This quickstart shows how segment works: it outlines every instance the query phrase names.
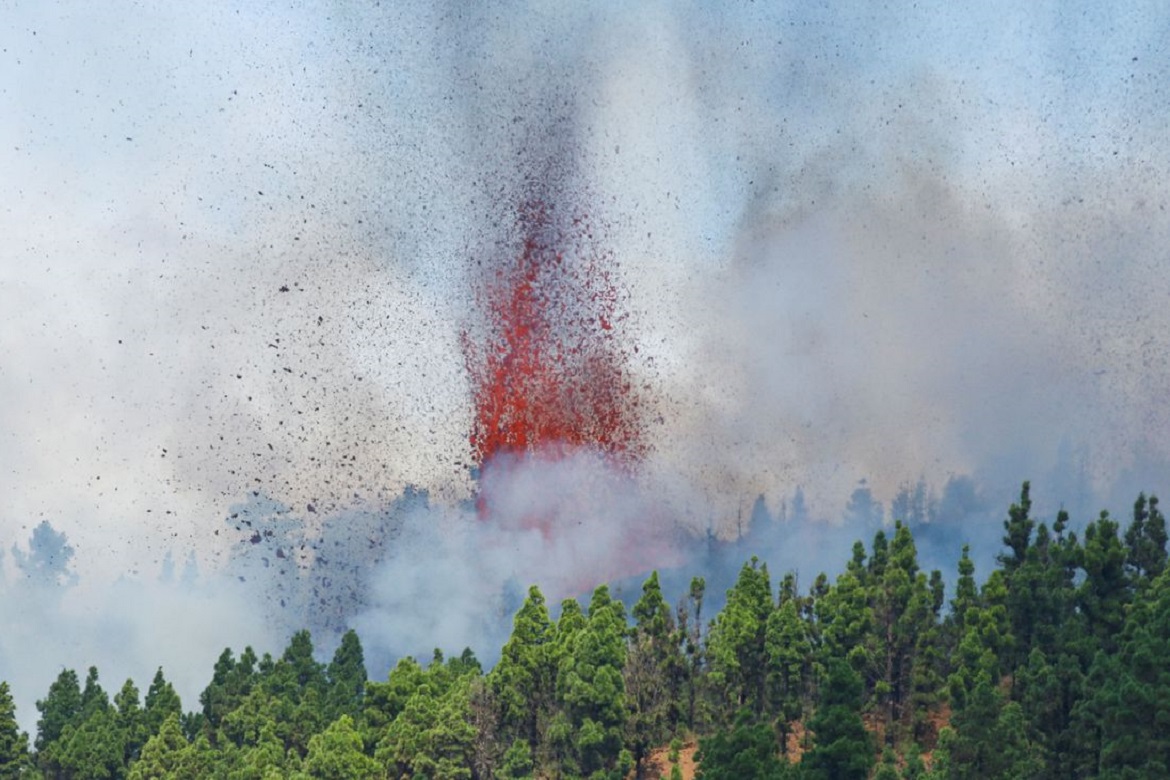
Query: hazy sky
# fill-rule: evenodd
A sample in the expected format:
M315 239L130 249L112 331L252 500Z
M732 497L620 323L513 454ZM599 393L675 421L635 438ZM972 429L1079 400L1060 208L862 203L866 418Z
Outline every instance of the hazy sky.
M85 566L153 573L166 550L210 549L227 507L253 488L297 507L312 499L331 509L418 482L448 496L464 495L470 411L458 333L466 324L468 259L501 238L495 223L511 208L527 145L571 122L579 178L620 262L662 421L651 429L659 466L736 501L804 486L830 517L862 476L886 499L903 480L974 472L1006 483L1051 474L1062 446L1084 453L1099 492L1165 475L1170 275L1166 119L1170 114L1170 14L1160 2L915 3L601 3L565 9L561 3L91 3L5 1L0 6L0 533L6 549L44 518L70 535Z

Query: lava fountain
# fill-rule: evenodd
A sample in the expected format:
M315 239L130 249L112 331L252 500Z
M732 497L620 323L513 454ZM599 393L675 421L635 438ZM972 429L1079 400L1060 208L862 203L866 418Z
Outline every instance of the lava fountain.
M516 213L515 234L518 240L497 256L478 263L474 301L483 321L463 335L464 354L472 382L474 417L469 443L479 476L478 510L481 520L494 518L492 486L527 468L552 465L584 456L614 472L630 475L645 452L640 390L631 378L630 363L638 350L628 337L629 316L615 255L601 243L587 214L561 212L548 199L532 198L522 203ZM522 526L540 528L547 536L558 521L547 509L534 509L518 520ZM552 514L565 514L563 506Z
M523 240L513 259L491 264L476 295L478 307L487 314L486 338L477 344L465 333L465 352L473 382L475 416L470 441L476 465L485 470L500 456L532 455L555 458L570 448L589 447L621 460L636 459L644 451L637 396L627 372L628 353L621 332L628 318L615 278L616 259L596 241L587 218L581 214L562 221L552 205L536 200L521 204L517 221Z

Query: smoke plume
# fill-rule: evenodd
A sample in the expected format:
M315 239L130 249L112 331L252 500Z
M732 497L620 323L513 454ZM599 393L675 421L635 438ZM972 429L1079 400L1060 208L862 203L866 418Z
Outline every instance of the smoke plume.
M0 222L5 252L0 263L3 550L25 550L42 520L67 536L75 581L32 585L15 552L3 559L0 676L13 682L25 724L57 669L98 664L108 690L132 673L141 687L161 662L190 709L223 645L277 652L291 629L311 624L325 653L341 627L358 625L374 658L470 645L490 657L527 583L570 597L602 578L635 577L649 567L734 569L739 534L806 579L839 565L850 542L900 515L913 515L940 566L950 566L965 539L994 549L1000 514L1024 478L1033 480L1039 515L1068 505L1077 521L1162 487L1170 460L1164 391L1170 379L1166 116L1165 11L1159 4L878 8L869 3L721 6L398 3L358 8L323 2L122 9L16 2L0 32ZM554 459L511 450L507 470L483 469L481 383L466 343L493 348L483 283L524 247L518 211L537 202L588 222L622 315L611 344L589 359L636 391L637 457L618 464L596 435ZM192 554L199 574L158 581ZM558 360L570 385L589 361ZM474 500L486 495L493 510L486 523Z

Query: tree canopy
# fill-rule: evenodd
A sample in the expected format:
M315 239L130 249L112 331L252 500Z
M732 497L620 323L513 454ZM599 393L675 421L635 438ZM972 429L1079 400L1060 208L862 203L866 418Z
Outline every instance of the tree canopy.
M1074 534L1067 512L1049 520L1035 516L1027 482L1003 521L1003 552L981 580L967 547L959 547L949 599L941 572L922 570L912 527L896 514L915 501L899 501L888 526L874 508L872 541L857 542L837 578L821 573L803 593L795 571L774 580L766 562L754 556L745 563L712 616L706 581L695 577L672 609L658 571L648 574L628 608L605 583L551 611L539 586L530 587L493 668L486 672L472 651L400 658L389 672L369 677L360 637L351 630L327 638L335 650L321 655L308 629L294 633L279 656L226 648L210 664L209 682L188 711L161 667L143 689L131 679L106 691L97 668L61 670L39 702L35 740L20 730L9 685L0 681L0 777L119 778L588 778L595 780L683 776L681 752L694 753L700 777L820 780L904 780L1130 778L1170 778L1170 586L1166 527L1156 497L1139 496L1126 526L1103 512ZM46 525L17 561L23 575L57 590L70 584L68 542ZM669 769L659 762L670 745Z

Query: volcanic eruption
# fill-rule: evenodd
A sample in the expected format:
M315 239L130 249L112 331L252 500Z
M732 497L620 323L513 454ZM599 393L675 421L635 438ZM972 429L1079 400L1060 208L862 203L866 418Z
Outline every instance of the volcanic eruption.
M631 376L630 363L637 350L628 337L629 315L615 254L605 246L594 223L572 198L560 204L551 196L528 195L515 210L514 239L488 258L477 258L473 299L482 319L463 333L464 356L472 380L473 422L469 440L480 483L477 504L481 520L493 517L491 486L522 469L586 456L607 469L628 474L647 451L641 417L641 390ZM534 509L518 522L549 533L554 520L548 509Z

